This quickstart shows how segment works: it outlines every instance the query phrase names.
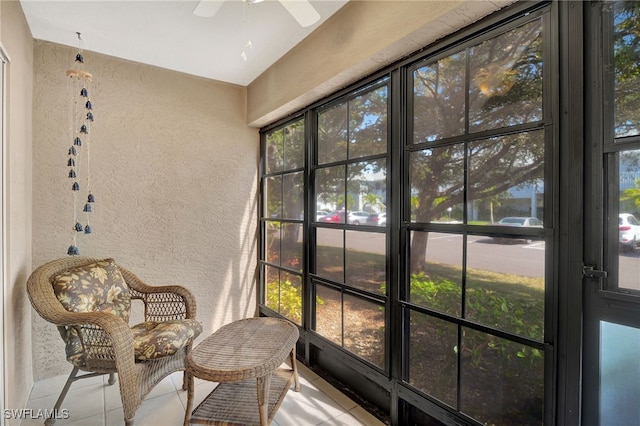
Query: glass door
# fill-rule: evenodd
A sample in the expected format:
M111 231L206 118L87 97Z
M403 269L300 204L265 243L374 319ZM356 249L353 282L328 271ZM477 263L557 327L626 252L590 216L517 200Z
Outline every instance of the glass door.
M586 223L585 254L584 346L582 420L583 424L637 424L640 420L640 405L637 398L640 393L640 268L640 142L640 16L640 3L627 1L614 1L595 4L591 9L590 28L595 30L590 40L592 56L588 63L593 89L588 98L590 104L603 106L592 108L588 133L587 170L591 173L586 188L586 206L591 210Z

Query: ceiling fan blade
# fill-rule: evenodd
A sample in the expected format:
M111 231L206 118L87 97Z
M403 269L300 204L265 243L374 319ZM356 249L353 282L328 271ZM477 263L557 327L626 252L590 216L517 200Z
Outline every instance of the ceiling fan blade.
M307 27L317 22L320 18L319 14L308 0L279 0L280 2L285 8L302 27Z
M213 17L218 11L223 4L223 0L201 0L196 6L193 11L194 15L202 17Z

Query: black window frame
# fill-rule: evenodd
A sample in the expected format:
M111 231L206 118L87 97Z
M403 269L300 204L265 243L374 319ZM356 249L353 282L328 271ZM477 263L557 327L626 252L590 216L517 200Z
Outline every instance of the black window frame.
M557 100L559 92L556 71L559 62L555 55L558 42L558 12L549 1L520 2L409 56L305 108L300 112L261 129L261 144L260 183L263 176L264 140L265 135L301 117L305 118L306 143L305 192L303 295L303 321L298 353L308 365L317 366L320 372L328 366L335 369L326 378L346 383L353 388L363 385L378 386L380 390L357 395L375 404L371 409L391 419L393 424L403 424L399 420L424 417L444 422L476 424L474 420L453 411L406 384L406 354L391 350L407 339L407 308L427 313L437 318L450 318L439 313L411 305L406 299L406 271L408 230L426 230L463 233L467 235L504 235L504 229L490 226L464 225L443 228L436 224L416 224L406 220L409 208L404 192L408 185L406 152L419 148L408 143L412 131L409 124L410 108L406 103L407 92L411 90L409 74L412 66L434 60L466 45L473 45L537 17L543 19L544 43L552 45L544 50L545 72L553 75L544 78L545 103L542 120L509 129L506 133L528 130L546 129L545 203L548 214L542 230L515 230L510 236L536 236L544 239L549 247L546 253L544 342L534 341L470 322L454 321L473 328L537 348L545 353L545 423L552 423L556 415L555 391L557 319L558 237L559 216L557 212L559 190L558 130L549 128L554 126L553 119L558 113ZM338 351L311 330L314 319L309 308L314 302L313 279L344 292L344 287L315 276L314 256L311 250L315 242L315 195L313 182L315 171L325 165L317 165L316 138L318 111L357 95L384 78L389 78L389 100L390 106L387 174L388 202L388 225L383 232L387 232L387 249L390 255L387 261L388 286L385 304L387 326L385 347L389 353L383 370L373 367L360 359ZM258 310L261 315L279 315L260 303L264 298L264 290L260 280ZM472 140L505 134L504 129L480 131ZM350 381L349 376L355 371L366 377ZM262 241L260 245L258 264L264 264ZM347 289L360 297L372 296L356 290ZM326 361L331 355L340 359L334 363ZM339 229L354 229L346 224ZM349 160L332 164L347 164ZM373 300L382 301L374 295Z

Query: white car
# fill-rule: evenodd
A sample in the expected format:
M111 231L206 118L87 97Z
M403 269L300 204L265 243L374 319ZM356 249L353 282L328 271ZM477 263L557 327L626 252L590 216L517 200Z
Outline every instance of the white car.
M619 216L619 241L620 245L623 250L634 250L640 243L640 224L636 218L631 214L625 213L621 213Z
M321 210L317 210L319 211L316 211L316 221L320 221L320 219L324 217L329 215L329 212Z
M500 220L497 224L503 226L508 226L531 227L539 227L539 228L543 227L543 223L538 219L534 217L505 217Z
M500 226L517 227L524 227L543 228L543 222L537 218L533 217L504 217L495 224ZM512 243L518 241L518 239L513 239L498 237L493 237L494 241L498 243ZM528 238L523 240L531 244L532 240Z
M349 210L347 219L349 224L359 225L360 224L365 224L369 215L370 214L364 211L350 211Z

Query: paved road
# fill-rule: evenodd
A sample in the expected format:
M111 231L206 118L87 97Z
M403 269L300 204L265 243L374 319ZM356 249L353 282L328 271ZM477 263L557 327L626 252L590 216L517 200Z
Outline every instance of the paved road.
M519 240L506 244L497 242L490 238L482 236L468 236L467 267L471 268L530 277L543 277L545 268L545 243L540 241L527 242L523 240ZM440 233L430 233L427 248L427 260L439 262L444 264L461 266L462 260L462 236ZM385 234L356 232L347 232L347 246L352 249L377 253L385 253ZM621 254L620 259L620 281L624 287L640 289L640 249L634 254ZM342 232L338 230L331 230L323 229L319 235L319 244L342 245Z
M467 267L470 268L530 277L543 277L545 265L545 242L533 242L528 244L523 240L514 240L508 244L498 243L490 237L469 236L467 242L468 246L467 253ZM435 261L447 264L460 265L462 253L462 237L457 235L432 233L429 237L429 241L427 249L427 260Z

